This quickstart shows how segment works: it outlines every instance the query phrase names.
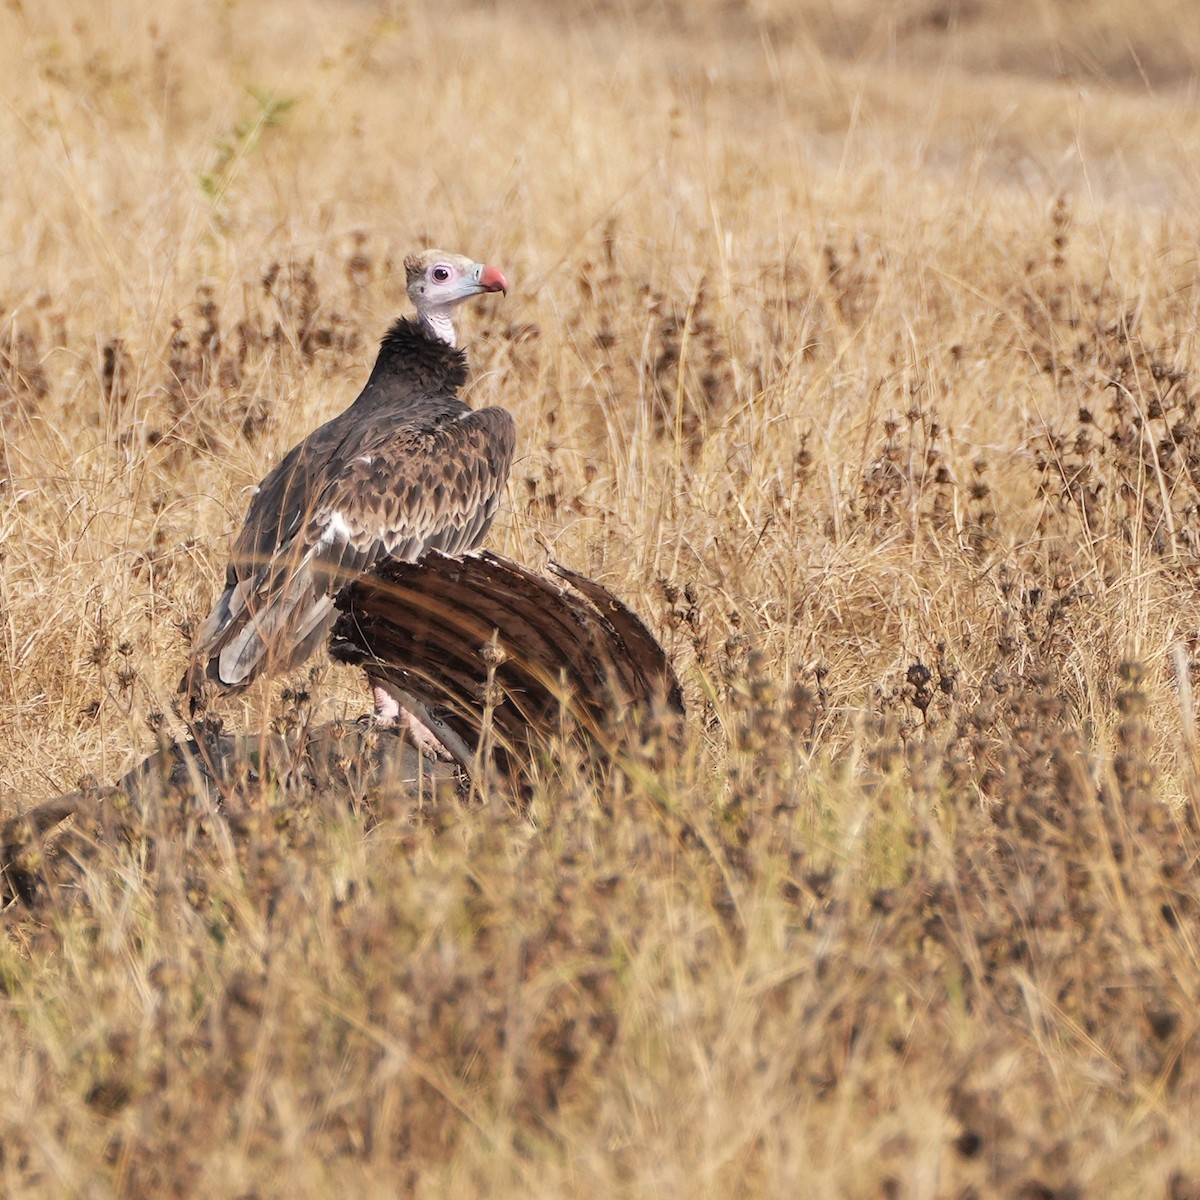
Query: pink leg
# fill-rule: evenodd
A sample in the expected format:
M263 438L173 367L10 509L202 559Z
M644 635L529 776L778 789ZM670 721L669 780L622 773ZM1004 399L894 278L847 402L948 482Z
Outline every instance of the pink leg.
M433 732L413 714L403 707L387 689L375 684L372 688L376 726L385 729L399 729L405 731L413 744L422 754L445 761L452 761L452 756Z
M398 701L385 689L378 685L373 685L372 692L374 707L375 723L384 728L393 728L398 724L401 711Z

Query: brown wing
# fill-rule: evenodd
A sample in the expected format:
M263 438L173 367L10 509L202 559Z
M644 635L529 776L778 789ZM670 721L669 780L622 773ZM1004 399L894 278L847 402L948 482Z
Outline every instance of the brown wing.
M325 426L293 450L262 483L251 505L244 528L235 543L224 592L196 638L192 666L181 687L190 691L203 675L225 688L241 688L263 671L286 670L303 660L323 639L334 619L333 598L343 585L386 557L412 562L432 548L454 556L478 546L491 524L510 468L516 431L511 416L502 409L462 410L398 429L378 422Z

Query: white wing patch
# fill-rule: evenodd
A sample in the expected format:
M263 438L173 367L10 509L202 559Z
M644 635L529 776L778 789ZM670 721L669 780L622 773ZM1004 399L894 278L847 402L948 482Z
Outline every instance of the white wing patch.
M335 510L330 514L320 539L320 545L329 545L336 541L348 542L351 537L351 528L343 516Z

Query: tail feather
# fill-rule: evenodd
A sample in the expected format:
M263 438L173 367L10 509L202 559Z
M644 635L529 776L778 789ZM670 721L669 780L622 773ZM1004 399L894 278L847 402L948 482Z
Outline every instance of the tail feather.
M234 637L225 644L217 656L217 679L224 687L233 688L245 686L262 670L283 671L290 668L311 631L326 617L332 618L333 606L330 596L316 593L311 577L305 572L290 580L283 592L276 596L259 612L249 613Z
M283 583L280 589L263 588L260 579L237 581L226 589L202 627L194 645L191 662L178 689L194 696L207 679L224 691L241 690L265 670L285 671L306 657L334 620L333 600L306 564Z
M230 584L223 592L195 636L187 669L180 681L177 691L195 698L199 693L206 679L218 682L216 670L216 653L234 631L235 609L238 613L244 609L244 599L240 593L240 585Z

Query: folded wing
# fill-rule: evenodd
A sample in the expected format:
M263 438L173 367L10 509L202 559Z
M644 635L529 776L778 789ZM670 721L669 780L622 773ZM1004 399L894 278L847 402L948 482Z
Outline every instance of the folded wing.
M376 422L323 427L295 448L262 483L251 504L244 527L233 548L225 589L196 637L191 665L180 690L194 691L204 677L226 690L240 689L262 673L287 670L303 661L324 639L335 618L334 598L341 589L385 558L414 563L432 549L455 557L478 546L492 523L512 460L516 434L511 416L502 409L461 410L397 428Z

